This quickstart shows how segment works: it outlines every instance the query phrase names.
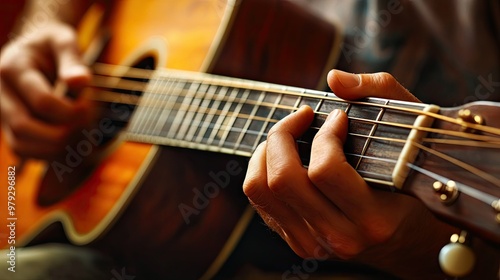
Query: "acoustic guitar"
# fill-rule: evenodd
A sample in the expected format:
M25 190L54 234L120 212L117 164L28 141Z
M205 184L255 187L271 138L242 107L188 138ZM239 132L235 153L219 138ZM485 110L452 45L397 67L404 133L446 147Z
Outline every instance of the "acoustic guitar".
M43 237L49 225L61 223L69 242L80 245L90 245L110 254L119 262L133 267L139 275L169 278L209 278L216 274L245 230L253 214L240 190L247 159L277 121L304 105L310 105L317 114L309 131L297 142L305 167L308 163L311 140L329 113L336 107L345 110L349 117L349 135L345 150L349 162L374 187L410 194L420 199L438 216L496 245L500 244L500 135L499 104L491 102L476 102L457 108L441 108L431 105L372 98L360 101L342 101L332 93L309 89L323 87L325 74L334 64L339 54L340 34L332 25L322 21L286 1L268 0L222 1L218 0L144 1L125 0L112 7L112 12L95 7L89 11L80 28L80 43L86 50L94 72L92 85L81 94L94 101L100 112L95 127L83 129L80 141L66 147L67 154L51 162L18 159L1 141L1 168L8 180L7 190L0 193L0 201L8 211L0 211L0 220L15 224L12 230L0 236L0 248L24 246Z

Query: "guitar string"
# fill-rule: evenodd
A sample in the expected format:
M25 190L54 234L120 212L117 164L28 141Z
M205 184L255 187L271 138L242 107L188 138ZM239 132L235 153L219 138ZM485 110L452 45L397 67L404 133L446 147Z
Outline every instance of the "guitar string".
M413 129L432 133L465 138L468 140L456 140L450 139L449 144L455 144L459 141L467 141L462 145L464 145L472 139L480 141L490 147L494 144L498 144L500 148L500 138L486 135L481 135L458 131L424 127L418 127L411 125L392 122L379 121L348 116L350 120L362 122L370 124L377 124L401 128L411 130ZM101 90L104 95L87 94L86 97L97 101L117 103L131 105L141 105L141 107L156 107L167 108L173 110L178 110L183 103L166 104L162 104L159 101L147 100L140 101L141 97L127 95L109 91ZM299 108L286 105L275 105L270 103L262 102L260 106L275 107L281 109L294 111ZM274 123L278 122L278 119L269 119L257 116L253 116L252 120L263 121L270 121ZM209 107L198 107L188 112L200 112L201 109L206 111L201 113L205 114ZM315 111L315 114L327 117L328 113ZM249 116L244 114L239 114L235 117L242 118L249 118ZM251 100L247 100L244 102L251 105L256 102ZM215 115L220 115L223 111L217 110ZM440 142L446 142L446 139L441 139ZM227 97L221 100L226 102ZM118 102L115 100L122 99ZM435 140L439 138L431 138ZM477 147L479 145L472 145Z
M483 178L490 182L491 182L498 185L498 184L497 180L490 176L480 171L475 173L479 174L483 174L478 176ZM474 169L468 165L464 163L460 165L460 166L466 170L469 170ZM377 123L384 125L384 124L389 125L389 124L385 122L375 121ZM367 120L353 118L353 119L361 121L365 121ZM255 116L253 116L250 118L257 119L257 117ZM469 141L465 142L464 143L464 144L468 143L472 143ZM273 120L270 122L277 122L277 120ZM490 147L495 147L494 145L490 145ZM414 128L410 126L406 128ZM264 137L267 135L263 134L262 136ZM241 115L237 117L243 117ZM265 120L269 122L269 119ZM318 113L322 113L320 112L315 112ZM204 109L208 109L210 108L206 108ZM199 109L198 107L197 112ZM228 129L231 130L231 129L232 128Z
M471 187L459 182L455 182L457 187L459 191L484 203L490 205L495 201L499 201L500 197L496 197L486 192ZM406 163L408 167L418 172L423 174L428 177L437 180L446 185L451 179L445 177L410 163ZM350 153L346 153L346 155L380 161L389 162L394 164L398 161L392 159L370 156L354 154Z
M443 118L443 116L431 113L427 115L449 122L469 128L472 126L475 126L471 128L484 131L482 128L482 125L473 125L466 123L458 123L456 119L450 118ZM476 146L477 142L471 141L465 142L465 140L451 140L428 138L424 138L423 141L429 142L432 140L436 142L443 141L447 144L466 145L472 145ZM375 136L369 136L375 139L384 140L389 140L401 142L401 140L405 143L405 140L399 139L383 139L379 137ZM422 172L422 171L417 169L413 164L407 164L410 168L417 171ZM447 180L441 180L442 184L447 184ZM361 157L368 158L368 156L364 155L355 155ZM371 106L374 104L365 104L361 103L361 105L366 105ZM137 105L137 102L133 102L135 103L130 105ZM381 158L377 158L377 160L384 160ZM428 173L424 175L431 177ZM395 161L390 159L386 159L390 161ZM487 201L482 200L483 202L488 203ZM418 111L418 115L419 114L423 113ZM466 138L467 135L461 137ZM365 138L367 136L361 135ZM492 146L496 147L493 143ZM400 109L399 107L394 109ZM495 131L492 132L495 133ZM292 108L295 109L297 108ZM480 192L483 193L485 192Z
M427 152L436 156L471 173L493 184L498 187L500 187L500 180L492 175L485 172L471 165L431 148L425 146L419 143L414 141L410 141L409 143L415 146L422 151ZM383 137L370 135L366 135L354 133L348 133L349 136L359 137L376 140L401 143L404 144L408 142L407 140L387 137ZM351 155L357 155L352 153L351 153ZM363 154L358 156L364 156Z
M444 116L437 113L420 111L420 110L389 105L365 102L361 101L347 101L337 97L327 96L319 97L318 95L292 92L288 90L272 88L268 86L272 84L248 81L240 79L219 76L205 73L166 69L159 69L155 70L134 68L126 66L96 63L94 69L98 77L100 72L105 77L111 76L116 78L121 77L151 79L153 74L162 73L167 73L176 79L181 79L188 82L193 82L206 83L210 81L209 85L220 86L234 87L259 91L266 91L270 93L274 93L297 96L301 96L318 99L328 100L345 103L390 109L420 115L424 115L464 127L466 129L472 129L487 132L498 135L500 135L500 129L479 124L464 122L455 118ZM127 71L126 75L118 74L117 69L123 71ZM148 83L143 81L143 85Z
M497 185L499 185L498 181L496 178L489 176L483 172L479 170L473 170L476 175L493 183ZM464 169L468 170L472 170L470 166L460 161L454 161L453 163L455 164L460 163L460 167L464 168L464 165L466 168ZM394 127L395 123L382 122L378 122L381 124L384 125L393 125ZM411 126L406 126L406 128L413 129L415 128ZM359 121L365 121L367 120L361 119L356 119ZM458 133L460 134L454 136L461 136L463 137L462 133ZM327 113L317 112L315 112L321 114L325 114ZM432 130L429 132L435 132L439 133L439 131L432 131ZM401 126L400 124L396 124L396 125L400 125ZM266 92L268 91L266 88ZM288 108L288 109L292 109L292 108ZM278 120L274 120L272 121L276 121ZM293 108L293 109L297 109L295 108ZM270 119L266 120L269 121L269 120ZM370 122L372 122L371 119ZM474 135L476 134L471 134Z
M459 167L464 169L489 182L496 185L496 186L500 186L500 181L496 178L478 169L473 167L466 163L435 151L436 152L432 152L433 150L412 141L413 142L409 142L414 145L418 148L429 152ZM383 140L397 142L401 143L405 143L408 141L404 139L367 135L363 135L350 133L350 135L355 136L360 136L369 139ZM214 125L211 123L199 122L202 126L206 128ZM500 148L500 145L495 145L491 143L488 147ZM268 133L260 133L261 137L266 137ZM227 128L223 125L222 129L232 130L232 127ZM319 130L319 127L310 127L313 129ZM242 114L239 114L241 118ZM263 121L266 118L262 118ZM209 109L208 107L204 109ZM253 117L254 119L257 117Z
M439 133L447 135L486 141L490 140L494 142L499 141L498 138L475 134L462 131L458 131L427 128L423 127L419 128L392 122L387 125L398 126L402 127L405 126L409 129L413 129L422 130L428 132L432 132ZM126 86L120 87L116 85L111 85L95 84L94 86L107 88L114 89L128 89L133 88L133 90L137 90L137 86L133 86L128 87ZM481 130L496 133L495 128L489 127L482 125L476 125L469 128L475 127L476 130ZM89 97L97 100L100 98L104 99L102 101L112 102L119 103L112 100L103 96L98 97L93 96ZM154 100L154 106L158 106L163 107L172 104L160 104L162 103ZM104 94L110 94L111 96L118 97L120 94L117 95L116 93L108 91L103 91ZM428 115L429 112L426 112L415 110L417 115ZM292 107L282 107L285 105L281 105L280 108L295 110L298 108ZM161 91L157 93L149 91L147 92L151 94L156 94L160 96L164 95ZM470 125L468 123L464 123L460 122L460 125L464 128ZM391 109L398 111L398 107L386 105ZM127 81L123 81L123 83L137 83L135 82ZM252 101L248 100L248 104L252 104ZM262 105L273 106L268 103ZM323 112L318 112L321 114L328 114ZM500 129L498 129L498 135L500 135ZM366 119L363 121L372 121ZM186 91L181 90L181 93ZM371 104L370 102L365 104Z
M457 159L433 149L427 147L416 142L412 141L411 144L415 146L421 150L425 151L441 158L446 161L451 163L464 169L478 176L499 187L500 187L500 180L492 175L485 172L477 168Z

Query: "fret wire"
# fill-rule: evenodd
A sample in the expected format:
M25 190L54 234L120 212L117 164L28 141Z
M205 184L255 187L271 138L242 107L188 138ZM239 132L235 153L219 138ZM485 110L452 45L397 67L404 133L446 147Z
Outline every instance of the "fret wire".
M259 135L259 132L257 131L245 129L244 128L232 127L228 125L221 125L221 129L228 130L231 132L236 132L240 134L242 133L244 134L255 135L255 136ZM216 124L212 123L202 122L196 127L207 128L214 128ZM265 134L263 135L267 137L267 133L263 133ZM195 143L201 143L201 141L197 142ZM206 137L202 139L208 139ZM251 147L249 144L248 147ZM174 139L176 138L171 138ZM213 146L215 145L210 145Z
M199 104L199 98L197 98L199 92L198 91L200 87L200 83L196 83L192 82L189 87L188 91L189 92L185 95L190 97L189 102L183 102L184 108L180 108L179 110L183 109L185 111L184 116L180 122L181 122L179 129L178 128L177 138L181 139L187 134L187 130L190 128L193 117L195 115L194 111L189 108L194 107L196 108ZM175 136L169 133L168 137L173 137Z
M266 132L267 127L272 119L271 119L273 115L276 110L276 106L273 106L269 112L267 117L259 132L258 136L257 136L253 146L252 147L253 152L262 141L261 139L264 137L264 133L266 138L267 136L267 130ZM282 99L283 94L279 94L275 100L274 104L276 105L280 103Z
M302 102L301 96L299 96L294 106L282 105L281 104L277 105L271 104L273 103L263 102L259 103L260 106L266 106L271 107L276 106L280 109L282 109L295 111L300 107L296 107ZM257 105L256 101L250 100L248 100L243 102L247 103L245 104L252 105ZM352 104L348 104L348 105L345 111L349 112L349 110L348 109L352 107ZM328 113L322 112L315 112L318 114L328 115ZM150 102L156 104L159 102L157 101L153 101L155 102ZM203 84L201 85L209 86L209 84ZM178 107L173 107L174 109L178 109ZM356 119L362 120L363 119L355 118ZM365 120L368 122L371 120ZM165 104L168 105L172 105L170 104ZM173 104L176 105L180 105L178 104ZM221 100L224 101L224 99ZM382 107L377 107L380 108Z
M200 92L200 96L196 101L197 106L195 107L194 114L194 118L191 124L191 126L186 135L184 138L188 141L193 141L194 138L197 130L197 126L192 124L197 124L201 122L203 115L200 110L204 109L203 108L203 105L208 106L209 102L205 97L208 90L209 85L208 85L204 83L200 83L200 88L202 89Z
M378 126L377 122L372 125L372 127L368 136L369 136L367 139L366 137L365 143L362 150L361 154L363 157L366 153L371 142L371 138L369 137L373 136ZM385 108L380 108L380 110L375 120L376 122L380 121L382 117L385 112ZM362 158L360 157L357 162L355 168L357 171L362 160ZM388 102L389 101L386 101L386 105Z
M279 106L280 108L296 110L297 109L296 106L298 106L299 105L295 105L295 107L285 106L287 105L281 105ZM393 124L392 125L396 127L411 128L411 127L401 125ZM350 111L349 110L352 106L351 102L350 104L349 102L348 105L346 109L346 111ZM299 96L297 100L296 104L299 104L301 101L301 96ZM265 103L266 105L271 106L273 105L271 104ZM247 101L247 103L254 103L251 101ZM320 112L318 112L318 114L323 114ZM381 105L383 104L378 104ZM381 108L380 106L379 108ZM386 108L385 106L384 108Z
M213 141L214 141L217 134L220 134L220 129L217 127L220 127L224 120L225 120L230 108L232 104L229 100L230 99L226 99L224 106L221 111L221 114L217 114L216 122L215 123L211 133L207 141L207 145L212 145ZM228 91L228 87L223 87L219 89L218 96L226 96L226 95ZM213 108L217 108L219 107L213 106Z
M265 88L270 86L269 93L281 93L285 95L310 98L315 99L323 98L324 99L330 101L338 102L346 104L362 105L374 107L398 110L404 112L418 114L425 113L421 111L426 105L426 104L407 102L400 101L403 103L407 103L408 106L415 107L419 107L420 109L409 108L400 106L386 105L364 101L352 101L344 100L336 96L332 92L331 96L323 96L327 93L325 92L303 89L299 92L293 92L287 89L290 87L284 87L278 88L278 85L268 84L262 83L265 85L250 87L248 81L246 84L234 78L224 78L229 81L216 80L216 82L212 82L207 85L218 86L231 86L231 83L240 84L240 86L232 86L242 89L248 89L257 91L267 89ZM123 89L128 90L131 86L114 86L113 89ZM193 78L182 78L176 75L176 79L184 79L189 81L198 80ZM111 86L98 83L93 86L100 87L109 87ZM425 112L429 116L437 115ZM378 98L370 98L373 100L382 100ZM134 82L140 84L144 82ZM130 81L126 81L129 83L134 83ZM258 84L258 81L253 83ZM201 83L206 83L202 81Z
M242 129L241 127L239 134L238 132L238 137L231 148L233 150L237 150L237 147L241 147L241 142L243 138L241 134L241 131L243 131L243 127ZM246 89L245 91L244 89L244 99L242 98L239 99L238 103L242 105L242 109L247 102L244 101L247 101L250 94L250 90ZM244 114L238 113L236 117L237 118L241 116L242 115L246 115ZM230 128L231 131L234 131L233 128ZM243 126L244 127L248 120L247 120Z
M128 125L128 130L131 131L137 131L138 127L142 127L138 124L142 122L145 120L141 117L144 113L146 109L147 110L149 109L145 106L141 106L141 104L147 102L147 94L145 90L142 95L143 95L143 99L139 99L131 116Z
M387 125L403 127L404 128L412 129L415 127L407 126L409 125L401 126L400 126L394 123L382 123L386 125ZM431 129L421 128L414 128L417 129L424 130L430 132L435 132L439 133L439 131L431 131ZM350 103L348 103L348 108L345 109L347 109L351 107L353 105ZM359 121L363 121L367 122L366 120L361 120ZM481 138L480 140L485 140ZM461 136L459 135L454 135L457 136ZM386 106L388 105L383 104ZM388 107L390 107L389 105ZM479 139L478 137L477 139ZM485 141L487 141L486 139Z
M353 117L348 117L352 121L358 121L363 123L367 123L371 124L376 123L380 125L385 125L397 128L407 129L409 130L413 129L417 129L423 131L439 133L436 129L421 127L415 127L411 125L395 123L390 122L378 121L370 120L361 118ZM469 135L474 139L487 141L490 138L485 138L481 135ZM296 107L284 106L280 106L280 108L285 108L294 110L298 109ZM461 136L458 134L450 130L449 135L456 136ZM327 115L327 113L319 112L315 112L316 114L323 115ZM208 109L208 107L202 108L205 104L201 104L202 106L197 106L201 109ZM248 115L243 114L239 117L248 118ZM272 119L271 121L277 122L278 120ZM199 119L194 120L199 123ZM257 119L259 117L253 117ZM263 117L262 120L266 120ZM299 100L295 103L297 104Z
M213 98L215 95L217 90L217 86L209 86L209 91L205 96L207 101L207 109L205 109L203 115L206 119L200 118L200 124L202 120L203 121L209 124L214 117L214 116L217 111L220 104L220 100ZM208 127L205 127L205 129L200 128L198 131L198 136L197 136L195 141L200 142L203 138L205 134L207 131ZM210 107L209 108L210 102L212 102L212 106Z
M358 105L363 105L373 107L383 108L396 110L402 112L419 115L425 115L433 118L437 118L451 123L457 124L457 120L431 112L424 112L420 109L415 109L416 106L422 107L427 105L425 104L421 104L408 102L408 106L412 106L412 108L405 107L401 106L387 105L362 101L346 101L341 99L337 97L326 97L325 100L330 100L332 101L345 103L351 105L351 104ZM467 126L483 131L487 131L495 134L499 132L491 130L496 128L471 124L467 124ZM302 95L304 96L308 96L312 98L318 98L318 96L313 94L316 92L311 90L305 90L310 93ZM299 93L289 92L284 92L285 95L294 96L298 96L302 97ZM277 92L282 93L284 90L276 90L272 92ZM378 98L370 98L375 100ZM119 88L118 86L113 88ZM192 80L197 80L195 79L189 79Z
M314 110L316 112L320 112L320 109L323 103L324 99L320 98L320 99Z
M128 128L128 130L135 131L137 131L140 126L139 123L143 122L144 120L141 116L143 115L146 110L149 110L145 106L141 106L141 104L147 102L147 93L148 89L147 89L143 92L142 96L143 94L144 99L139 99L139 102L134 106L136 106L131 117L129 121ZM153 84L148 84L148 88L153 86L151 85Z
M219 110L216 109L220 106L220 101L213 97L215 97L218 87L219 86L213 86L209 85L208 87L208 91L204 98L206 99L207 103L207 107L202 114L202 119L201 117L200 122L202 121L206 123L210 123L214 117L215 113ZM205 126L204 129L198 129L198 135L195 140L195 142L200 142L205 136L206 131L207 133L208 126ZM212 103L212 106L210 106L210 103Z
M388 103L384 104L387 105L387 104Z
M193 99L193 96L192 91L188 91L188 93L183 96L180 106L173 106L175 107L179 107L175 109L177 112L174 117L172 121L168 123L170 127L168 129L167 137L172 138L174 138L181 126L187 112L187 109L190 105ZM182 87L180 87L183 91L187 84L184 80L184 82L180 82L182 83ZM169 111L173 111L171 107ZM191 84L190 83L189 88L191 88ZM189 92L190 92L192 93L190 95Z
M323 94L326 92L322 92L313 90L307 90L303 93L299 93L283 90L283 87L279 85L269 84L262 82L251 81L242 79L220 76L206 73L187 71L161 68L154 70L134 69L126 66L105 64L101 63L94 64L94 69L109 76L113 74L113 68L120 68L130 70L127 74L131 77L142 78L149 78L150 73L168 73L174 76L178 79L185 79L191 81L195 81L204 82L208 77L212 81L210 85L227 86L231 86L243 89L247 89L259 91L264 90L271 85L269 92L278 93L295 96L302 94L306 97L318 98L318 93ZM366 105L370 106L373 105L378 107L381 104L374 104L362 101L347 101L335 96L330 96L325 99L345 103L351 103L359 105ZM426 105L416 103L412 105L414 106L424 107ZM400 109L398 106L391 109ZM400 108L404 110L409 108ZM133 69L135 73L131 73Z
M303 96L304 95L299 95L297 99L295 105L294 103L294 108L292 108L292 112L296 111L299 107L300 103L302 102ZM288 87L284 87L284 91L287 91ZM305 90L301 90L303 91L301 93L305 92Z
M349 102L345 110L345 113L348 115L352 106L351 102L350 104Z
M155 116L159 115L161 110L161 107L157 107L155 108L151 108L144 116L146 120L145 125L139 128L139 131L143 133L149 133L151 134L156 124L157 119ZM161 79L157 78L158 79L154 79L155 83L155 85L152 89L152 90L148 92L149 97L148 95L149 100L152 100L157 99L162 96L159 96L158 92L161 92L161 88L163 87L163 82L165 82Z
M373 106L373 104L370 105ZM350 104L350 103L349 102L349 104ZM387 105L387 104L386 103L386 105ZM399 109L399 108L398 107L398 109Z
M405 139L393 138L384 137L376 136L363 135L354 133L349 133L347 134L356 137L369 138L384 141L399 143L405 143L406 141ZM252 130L230 126L231 125L222 125L221 128L228 131L240 133L244 133L252 135L260 135L260 132ZM209 127L211 128L215 126L213 123L208 123L204 122L199 125L204 128L208 126ZM307 144L311 144L300 139L296 141L299 142ZM267 132L263 132L261 136L267 137ZM362 157L366 158L370 158L370 156L363 155L365 156ZM130 133L141 135L133 132ZM164 138L169 138L167 137L161 136ZM247 147L252 147L249 145L247 145ZM148 134L144 135L148 137ZM241 146L245 146L243 143ZM207 139L209 138L205 138L203 139ZM197 142L200 143L202 142Z
M154 113L152 112L159 109L157 108L148 108L143 112L145 113L141 116L141 120L138 128L136 131L139 133L146 133L146 131L151 131L152 123L155 120L151 117ZM154 95L154 93L159 86L161 80L157 79L151 79L150 84L153 80L153 86L149 87L148 91L143 93L143 96L147 96L145 100L144 101L141 97L141 103L148 101L146 100L151 100Z
M253 120L258 109L258 106L254 106L250 114L248 119L246 121L244 126L243 131L247 131L252 121ZM237 150L238 150L239 147L241 147L241 142L243 139L245 134L240 133L240 134L235 144L234 149ZM257 101L257 103L262 103L263 98L264 100L264 96L261 91L261 93Z
M146 142L154 144L173 144L174 146L191 147L189 142L176 140L177 141L171 141L168 139L164 139L164 137L146 136L138 135L131 132L126 133L126 138L130 141L135 141ZM450 179L447 179L434 173L430 174L431 172L428 171L412 164L408 163L409 167L430 177L445 183ZM363 177L367 182L383 183L389 185L387 186L392 186L392 179L383 182L379 180L373 178L369 178ZM367 156L363 156L361 157L370 158L377 161L388 162L395 162L396 160L384 158ZM234 154L242 155L248 157L252 154L248 152L231 150L229 153ZM381 176L387 176L384 174L380 174L372 172L366 171L358 171L358 173L370 173L376 177ZM200 145L196 148L204 150L210 150L207 145ZM488 196L488 201L484 202L490 204L490 202L497 198L489 199L492 196ZM220 152L228 153L229 149L221 149ZM347 154L346 155L351 156L362 156L356 154Z
M244 103L240 102L238 102L234 111L230 116L230 120L227 126L230 129L223 129L224 133L218 146L222 147L227 140L229 133L233 131L232 128L241 112L242 106L243 108ZM238 88L234 88L232 90L233 92L236 89L236 92L234 99L230 102L234 103L236 101L237 93L241 90ZM249 94L249 90L245 90L242 95L243 98L247 99Z
M350 103L360 105L365 105L375 107L381 107L383 106L387 109L392 109L419 115L421 114L429 116L429 117L438 118L451 123L458 124L457 120L452 118L429 112L422 112L421 109L416 110L415 107L423 108L427 104L407 103L411 108L400 106L384 105L362 101L346 101L334 96L326 98L329 100L334 100L339 102ZM249 82L244 80L224 77L220 77L204 73L196 73L185 71L164 70L161 72L168 72L189 80L198 80L202 77L212 76L216 80L217 84L224 85L230 83L232 83L244 88L248 88ZM93 66L96 70L96 66L102 72L106 73L106 75L111 75L114 73L109 73L112 69L121 68L130 69L127 67L116 65L97 64ZM472 128L485 129L492 133L498 133L498 129L493 131L494 128L487 127L471 124L466 124ZM133 74L137 77L149 77L150 71L139 70L141 74ZM297 95L297 93L289 92L284 92L284 94L291 95ZM312 95L317 91L308 90L308 95ZM258 90L258 86L253 83L253 89ZM317 99L317 95L312 97ZM154 71L160 71L159 69ZM264 82L259 84L265 84Z
M166 79L166 83L162 83L162 89L160 93L156 93L159 95L161 101L168 105L172 104L178 104L177 99L178 100L180 96L175 94L175 90L180 80L174 79ZM156 135L161 135L170 115L175 111L169 106L159 106L160 108L156 117L156 124L153 130Z
M354 121L371 124L385 125L400 128L411 130L412 129L419 129L410 125L393 123L366 119L354 117L349 117L349 120ZM245 118L255 120L259 120L264 121L267 119L262 117L256 116L252 116L245 114L238 114L237 117ZM200 104L195 111L191 110L191 112L200 112L200 110L207 111L211 107L203 107L204 104ZM321 115L328 115L327 113L319 112L315 112L316 114ZM299 109L295 107L285 106L288 109L292 109L294 110ZM429 129L422 128L423 131L436 132ZM278 119L271 119L270 122L278 122ZM198 118L194 123L201 123ZM319 129L319 127L313 127L311 128ZM284 107L279 107L282 108Z

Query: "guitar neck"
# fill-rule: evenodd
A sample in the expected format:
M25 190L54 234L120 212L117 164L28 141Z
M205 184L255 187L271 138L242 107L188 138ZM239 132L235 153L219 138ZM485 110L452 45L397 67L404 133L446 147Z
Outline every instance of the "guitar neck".
M369 182L390 186L394 185L393 173L406 141L418 116L414 112L422 111L428 105L381 99L368 99L362 102L350 102L340 99L331 93L223 77L200 73L194 73L155 71L141 97L125 133L127 140L155 144L189 148L250 157L257 145L265 140L268 132L274 124L303 105L307 105L314 109L316 116L310 129L298 141L299 151L304 164L308 164L312 139L325 120L328 113L335 109L345 110L349 118L349 133L345 148L345 153L350 164Z
M127 68L127 79L119 75L93 80L94 86L101 89L93 99L110 103L110 110L122 113L124 119L117 120L128 124L123 133L125 140L154 144L203 150L249 157L260 143L264 141L273 125L305 104L314 109L315 117L309 129L296 143L304 166L308 166L313 138L332 110L339 109L346 112L349 119L348 134L344 149L347 160L367 182L378 187L397 188L420 199L427 207L440 216L481 234L486 239L500 242L497 218L498 206L499 167L497 163L499 152L498 103L471 103L458 108L442 108L432 105L374 98L369 98L362 101L344 101L332 93L198 73L163 70L146 71ZM457 201L447 202L447 197L454 198L452 191L463 193ZM129 105L125 111L119 110L121 105ZM440 184L447 189L435 188ZM127 117L133 109L132 118ZM455 214L460 208L460 215Z

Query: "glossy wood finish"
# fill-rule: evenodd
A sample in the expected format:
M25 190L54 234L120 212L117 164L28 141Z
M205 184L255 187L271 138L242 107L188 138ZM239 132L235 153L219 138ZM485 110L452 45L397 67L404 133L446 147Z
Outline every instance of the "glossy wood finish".
M326 89L326 74L330 69L322 66L327 65L333 66L340 55L340 45L342 38L339 31L329 23L317 20L311 14L304 12L304 8L300 7L289 1L275 0L255 0L253 1L238 1L237 12L232 21L232 26L225 38L224 44L219 50L215 62L209 69L210 73L236 77L259 81L276 83L312 89ZM310 22L316 22L312 26Z
M190 279L200 277L219 253L247 205L246 199L240 190L246 164L239 158L174 148L160 147L142 144L117 142L101 162L86 167L95 170L80 185L71 187L71 191L52 201L47 194L60 192L52 190L44 175L44 169L51 166L46 163L29 160L17 174L18 190L16 215L24 218L18 220L16 231L17 246L24 245L50 223L61 221L71 242L90 245L108 253L135 276L149 278ZM128 1L117 1L106 26L110 41L100 60L107 63L133 65L147 56L155 58L156 66L200 71L209 66L213 53L212 46L217 47L219 27L224 31L223 21L226 7L237 8L234 28L244 28L255 23L255 18L246 16L268 9L262 5L281 2L244 0L244 6L236 5L229 6L219 0ZM246 34L247 30L235 30L224 37L229 46L237 49L235 53L220 52L211 68L229 76L242 74L241 71L223 67L224 63L232 63L247 57L253 57L251 71L266 69L262 79L309 86L319 84L323 78L317 75L333 65L325 65L325 57L330 57L335 30L311 16L304 16L300 10L284 5L277 18L270 14L253 31L254 38L260 39L260 48L240 49L231 36ZM266 45L267 38L280 38L280 29L270 31L270 27L283 20L294 20L302 18L302 23L324 35L324 41L317 42L324 47L319 50L310 45L305 49L301 38L307 35L298 33L282 41L290 44L286 54L291 59L286 62L281 54L278 64L274 62L277 53L262 54L259 50ZM222 189L187 224L179 209L182 204L193 207L197 192L203 192L206 185L214 182L212 174L227 170L228 164L236 162L243 171L230 178L230 184ZM9 150L2 138L1 147L1 168L6 171L6 165L20 166L20 162ZM315 64L316 71L302 73L306 62ZM289 73L299 73L304 82L298 82L297 75L282 75L284 68ZM1 192L0 201L6 205L6 192ZM294 62L293 58L307 55L308 59ZM0 247L6 247L6 239L1 238ZM6 220L5 212L1 211L0 218ZM39 186L45 181L44 188ZM287 12L283 8L292 8ZM242 16L243 22L237 20Z

